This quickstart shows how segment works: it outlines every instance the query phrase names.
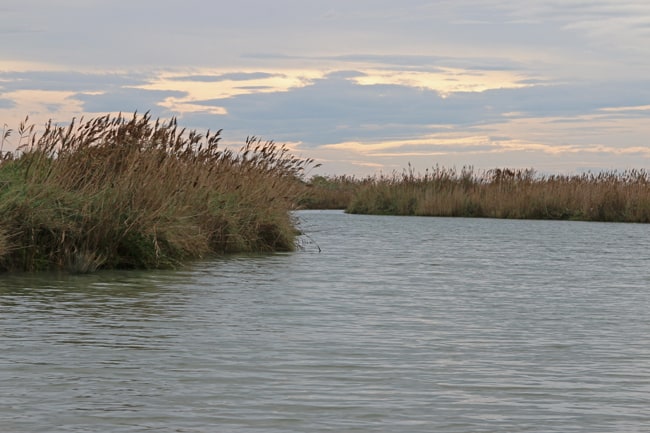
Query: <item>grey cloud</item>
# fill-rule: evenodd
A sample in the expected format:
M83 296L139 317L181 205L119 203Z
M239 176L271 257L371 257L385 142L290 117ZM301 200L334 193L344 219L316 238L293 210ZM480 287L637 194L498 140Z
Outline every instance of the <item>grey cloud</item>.
M542 85L546 84L548 85L552 85L553 83L548 80L542 79L522 79L524 80L520 80L516 81L516 84L524 85L528 86L533 85Z
M416 66L420 67L431 66L443 66L449 59L448 57L425 55L388 55L366 54L359 53L361 54L352 54L336 56L322 56L321 59L328 60L335 60L356 63L360 62L381 64L399 66Z
M326 63L338 63L342 62L353 64L364 63L373 64L379 67L400 67L412 70L425 70L429 72L438 72L448 68L459 68L480 71L513 71L526 69L525 65L519 62L505 58L491 57L463 57L424 55L376 54L366 54L362 53L334 56L305 56L265 53L258 54L247 54L242 57L249 58L274 60L305 61L318 61Z
M493 150L498 146L489 143L465 145L461 147L456 145L442 144L437 144L435 138L432 138L429 143L417 145L404 145L391 148L388 150L378 150L370 151L369 154L384 154L389 153L397 155L395 156L411 153L411 154L439 152L450 153L458 152L460 151L469 153L474 152L483 152Z
M341 70L339 71L332 72L328 74L328 78L339 78L343 79L360 77L368 75L360 71L352 70Z
M13 101L9 99L0 98L0 108L13 108L15 105L14 101Z
M650 117L650 111L646 110L638 110L631 109L627 110L620 110L607 112L603 113L610 119L620 119L641 118L646 118Z
M325 59L347 61L353 63L364 62L381 64L391 66L402 66L411 69L425 69L430 72L435 72L443 70L443 68L448 67L460 68L479 71L505 71L520 70L524 69L523 65L518 62L502 58L483 58L440 56L414 55L375 55L360 54L356 55L351 55L328 57L322 58Z
M271 86L239 86L236 88L244 90L270 90L275 88Z
M513 137L509 136L489 136L489 139L492 141L509 141L513 140Z
M367 139L374 140L393 139L431 132L430 126L443 124L467 127L507 121L506 113L519 112L521 117L570 117L585 114L604 113L599 109L629 105L647 105L650 100L650 82L624 83L606 83L577 86L534 86L516 89L497 89L479 93L473 92L452 94L442 99L436 92L395 85L380 85L362 86L333 74L308 86L286 92L240 95L231 98L199 101L200 105L225 107L229 114L220 120L226 130L233 130L240 134L257 134L276 139L290 141L299 140L310 146L342 141ZM195 114L188 117L194 121L215 121L214 117ZM613 112L609 116L621 116L621 113Z
M73 97L82 102L85 111L92 112L113 112L117 111L126 112L132 112L136 111L140 112L151 111L154 116L164 116L168 114L165 110L160 108L158 104L168 97L176 97L180 98L186 96L186 92L176 91L164 91L129 88L121 88L98 95L88 94L78 94Z
M147 82L145 78L136 74L88 73L83 73L71 71L29 71L25 72L0 72L0 79L7 80L3 82L3 87L9 91L18 90L39 90L62 91L74 91L78 92L89 91L99 91L109 88L125 86L134 86L143 84Z
M315 145L346 140L399 137L419 132L424 133L430 124L456 123L473 124L485 118L485 109L464 103L450 103L439 96L436 92L394 85L381 85L363 86L337 76L330 76L309 86L280 93L242 95L230 98L200 101L200 105L225 107L228 112L226 129L233 129L272 137L279 140L300 140L311 145Z
M150 111L156 116L182 115L184 126L197 129L222 128L237 137L253 134L281 141L301 141L310 146L353 140L393 140L431 133L431 125L452 125L465 128L506 121L518 113L517 117L567 117L594 113L614 119L647 116L645 111L598 111L604 108L650 104L650 81L617 83L613 82L573 85L536 85L515 89L496 89L483 92L452 93L444 99L434 91L399 85L359 85L350 79L362 74L353 70L341 70L303 87L281 92L254 93L213 100L193 101L196 105L225 107L227 115L214 115L207 112L171 113L159 105L168 97L182 98L187 96L186 92L139 89L125 86L147 81L141 77L132 78L120 75L100 75L73 73L44 73L0 74L0 78L13 78L2 85L14 89L21 88L71 90L77 91L73 98L82 102L84 110L90 112L123 111ZM0 100L0 107L10 108L15 103L6 97ZM269 75L261 72L236 76L241 79ZM103 94L86 94L91 90L101 90Z
M618 82L593 83L578 85L548 85L534 86L516 89L501 89L491 90L478 94L458 94L451 97L468 100L480 100L486 104L490 104L503 113L512 112L521 112L528 116L538 116L542 117L587 114L593 113L603 108L625 106L646 105L650 104L650 81Z
M274 52L248 52L240 54L241 59L250 59L273 60L295 60L304 59L309 57L293 55L289 55L284 53Z
M253 73L229 73L220 75L221 80L246 81L248 80L268 78L279 75L269 73L259 72L255 72Z
M268 78L279 75L270 73L260 72L249 73L241 72L239 73L232 73L212 75L188 75L169 78L173 81L185 81L208 82L219 82L228 80L237 81L243 81Z

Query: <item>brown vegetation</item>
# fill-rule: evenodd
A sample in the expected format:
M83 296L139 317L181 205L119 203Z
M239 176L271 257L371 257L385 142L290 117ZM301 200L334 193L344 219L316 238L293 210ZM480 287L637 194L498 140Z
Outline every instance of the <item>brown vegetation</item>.
M173 266L184 260L225 252L251 252L294 249L295 229L289 212L303 188L300 179L311 160L302 160L289 155L286 148L251 137L239 153L218 147L220 132L203 134L178 128L174 119L167 123L152 120L149 115L136 115L131 118L105 116L85 121L73 121L69 126L61 127L48 123L39 135L24 122L17 132L21 147L18 152L5 154L0 166L0 270L67 269L82 272L102 268L149 268ZM4 131L3 142L9 138L9 131Z
M301 208L316 209L346 209L355 196L360 187L367 183L374 181L371 178L359 179L352 176L340 175L342 176L314 176L305 184L306 188L300 199L299 204Z
M479 173L468 167L459 170L436 167L422 175L416 175L410 170L400 175L380 176L360 184L346 211L352 213L393 214L400 215L447 216L534 219L567 219L593 221L632 222L650 222L650 176L645 170L629 170L621 172L589 173L578 175L560 175L538 176L531 169L523 170L497 169Z

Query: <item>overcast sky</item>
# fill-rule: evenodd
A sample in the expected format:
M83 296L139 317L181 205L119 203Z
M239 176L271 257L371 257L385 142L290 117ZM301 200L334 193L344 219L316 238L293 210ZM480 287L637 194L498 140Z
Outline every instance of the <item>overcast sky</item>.
M289 145L298 156L311 157L323 164L315 173L362 175L403 169L409 162L420 171L437 164L448 167L470 165L482 170L497 167L534 168L541 172L573 172L650 167L650 3L646 0L400 0L273 0L204 1L132 0L3 0L0 6L0 124L14 129L27 114L38 126L50 118L63 125L73 117L150 110L155 117L178 117L180 125L201 131L223 129L224 143L238 144L250 134ZM6 151L18 143L15 135L4 146Z

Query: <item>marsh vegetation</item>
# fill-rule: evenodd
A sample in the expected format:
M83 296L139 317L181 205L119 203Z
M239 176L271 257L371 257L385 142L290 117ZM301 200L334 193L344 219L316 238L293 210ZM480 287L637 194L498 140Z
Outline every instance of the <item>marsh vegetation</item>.
M650 175L644 170L566 175L538 175L532 170L495 169L479 172L468 166L459 170L437 167L417 175L410 167L402 173L361 178L350 176L314 176L307 180L307 168L313 165L313 160L293 157L286 147L250 136L239 152L220 146L220 131L203 134L179 128L175 119L163 123L146 114L129 117L109 115L58 126L50 122L39 132L25 120L16 131L3 130L2 147L10 138L17 141L18 151L2 153L0 169L0 271L62 269L77 272L87 272L102 268L171 268L185 261L224 253L285 251L295 249L297 232L290 210L298 208L325 209L346 209L347 213L535 219L564 219L594 221L650 222Z
M346 209L352 201L359 190L366 184L372 183L374 181L371 177L362 179L352 176L343 175L333 176L319 176L312 176L305 184L305 189L299 200L299 207L309 209Z
M238 153L219 146L220 132L202 134L179 128L175 119L165 123L146 114L129 117L109 115L88 120L73 121L64 127L49 123L38 133L24 121L16 131L4 130L3 143L10 138L19 141L19 151L4 154L0 166L0 270L22 270L65 269L82 272L103 268L157 268L174 266L184 260L231 252L261 252L293 249L296 232L290 212L303 188L300 180L311 160L295 158L284 147L252 137Z
M559 219L593 221L630 222L650 222L650 175L644 170L615 171L574 175L537 175L533 169L522 170L500 169L477 171L470 167L459 169L436 167L418 175L410 168L401 174L383 175L358 179L346 177L342 182L335 177L329 178L325 183L328 192L342 190L340 203L350 213L373 214L538 219ZM313 189L315 195L324 188L317 185ZM328 195L322 203L334 203ZM318 203L320 199L313 197L311 202Z

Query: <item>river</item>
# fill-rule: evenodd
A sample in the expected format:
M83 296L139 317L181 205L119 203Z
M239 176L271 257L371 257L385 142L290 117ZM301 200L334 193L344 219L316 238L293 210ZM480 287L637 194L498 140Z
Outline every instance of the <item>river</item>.
M191 264L174 271L103 271L88 275L44 274L0 274L0 432L558 432L649 432L650 425L650 225L632 224L347 215L339 211L301 211L296 214L305 235L298 252L255 256L235 256Z

